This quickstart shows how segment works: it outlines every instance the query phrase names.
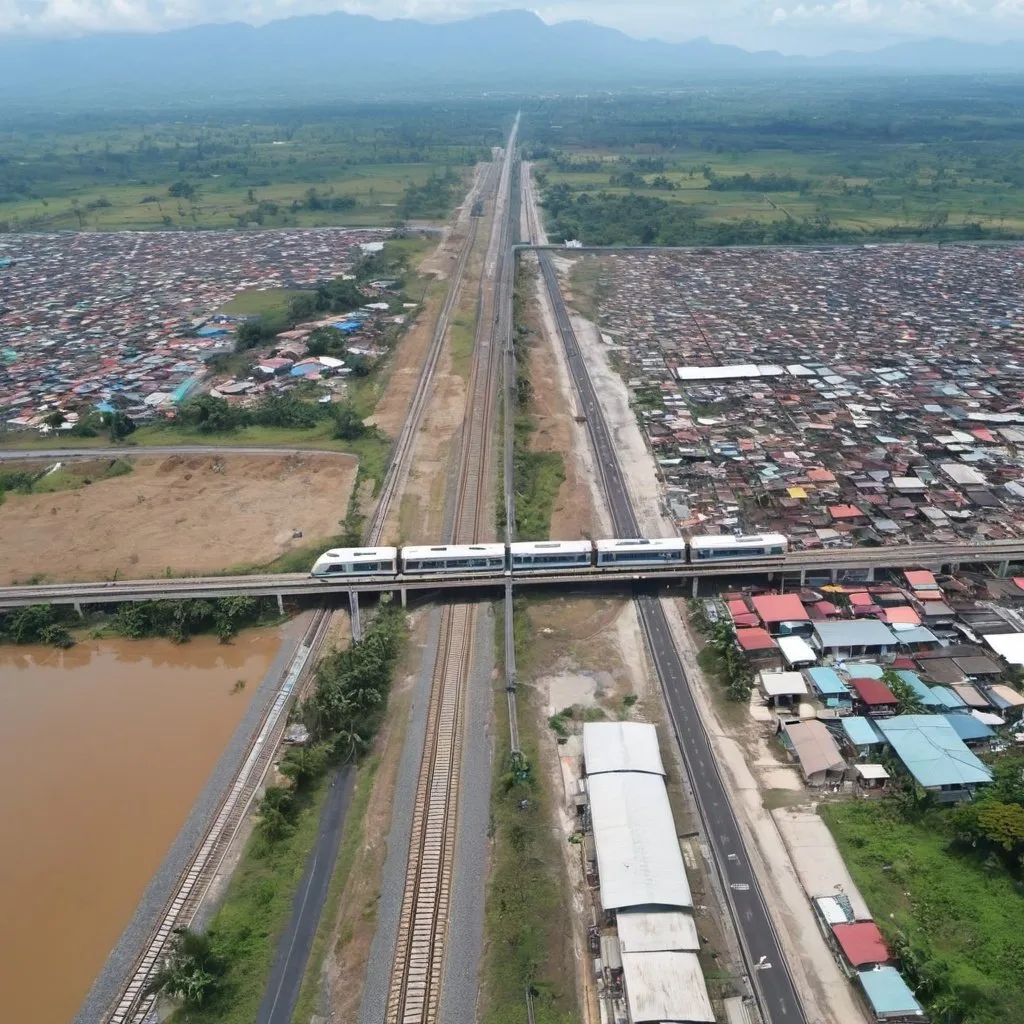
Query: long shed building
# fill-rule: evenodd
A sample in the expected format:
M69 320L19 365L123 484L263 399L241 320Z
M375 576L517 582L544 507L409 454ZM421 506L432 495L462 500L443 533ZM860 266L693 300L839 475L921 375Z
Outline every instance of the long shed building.
M665 785L664 771L654 726L637 723L589 723L584 726L583 745L602 909L615 917L625 1008L631 1024L710 1024L715 1019L698 957L700 942L693 913L691 893Z

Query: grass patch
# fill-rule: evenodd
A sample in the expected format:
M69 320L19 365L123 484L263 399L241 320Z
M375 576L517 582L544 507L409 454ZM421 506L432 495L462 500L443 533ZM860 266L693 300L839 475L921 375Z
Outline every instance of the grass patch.
M233 875L223 904L214 917L208 930L215 947L229 962L223 985L207 1005L187 1010L179 1009L172 1018L175 1024L253 1024L264 991L265 981L275 954L277 937L283 929L291 912L294 893L301 879L307 857L315 842L322 810L329 790L328 776L324 776L304 795L293 835L267 846L257 834L251 838Z
M470 315L461 313L452 318L449 330L449 340L451 356L451 372L467 380L471 369L475 335L474 319Z
M319 995L322 969L334 924L335 912L348 879L356 856L363 841L366 815L380 761L380 756L373 756L359 768L355 790L347 815L338 854L320 921L314 938L292 1024L308 1024L316 1010Z
M288 314L290 300L300 295L311 294L300 289L276 288L267 289L251 289L240 292L222 307L220 313L239 316L284 317Z
M0 505L8 492L24 494L38 494L80 489L90 484L131 474L135 469L131 461L119 458L107 458L85 463L80 462L64 465L51 472L51 467L30 466L23 464L15 468L0 470Z
M492 783L491 817L493 844L485 914L486 940L481 966L482 1024L517 1024L526 1018L525 991L529 985L536 991L535 1006L537 1024L574 1024L578 1021L571 942L565 926L572 911L559 844L552 827L552 805L547 780L539 768L539 740L534 714L519 701L519 725L525 772L514 771L506 729L499 730ZM521 610L516 617L517 664L528 664L529 627L527 615ZM504 689L495 689L496 708L505 708ZM499 615L496 633L503 635Z
M514 475L516 491L516 539L523 541L537 541L549 539L551 519L558 493L565 480L564 458L560 452L530 450L528 446L535 426L532 417L518 416L515 425Z
M819 810L834 835L854 879L888 940L902 953L904 969L936 1024L1001 1024L1020 1019L1024 999L1024 935L1019 924L1024 916L1024 893L1001 866L953 848L941 815L935 812L914 823L906 820L887 802L824 804Z

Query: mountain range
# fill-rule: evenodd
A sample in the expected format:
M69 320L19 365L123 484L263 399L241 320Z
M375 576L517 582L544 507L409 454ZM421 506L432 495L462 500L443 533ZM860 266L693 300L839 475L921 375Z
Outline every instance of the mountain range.
M436 97L454 92L515 92L673 84L710 76L848 71L908 74L995 73L1024 71L1024 42L984 45L937 39L903 43L872 52L841 51L822 57L787 56L773 51L750 51L701 39L680 43L635 39L616 30L577 20L549 25L528 11L506 11L439 25L404 19L386 21L345 13L289 18L255 27L240 23L216 24L154 34L100 34L70 38L0 37L0 102L22 106L130 105L258 101L311 102L382 97Z

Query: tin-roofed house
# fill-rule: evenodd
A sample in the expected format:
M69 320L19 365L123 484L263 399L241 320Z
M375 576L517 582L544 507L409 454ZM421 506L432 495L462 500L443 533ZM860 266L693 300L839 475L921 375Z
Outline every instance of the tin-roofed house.
M925 1012L909 987L895 967L888 965L880 965L858 973L858 978L874 1020L880 1024L919 1024L927 1020Z
M836 708L840 713L852 711L853 699L849 689L832 667L818 666L806 670L806 674L815 693L827 708Z
M891 746L898 759L920 787L932 795L940 802L953 802L970 798L977 787L991 782L991 772L966 745L943 715L904 715L876 722L878 727Z

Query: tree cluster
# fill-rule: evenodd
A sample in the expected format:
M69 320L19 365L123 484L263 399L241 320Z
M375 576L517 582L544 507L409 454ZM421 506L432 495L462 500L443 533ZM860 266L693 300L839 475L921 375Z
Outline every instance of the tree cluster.
M0 641L17 644L42 644L63 648L71 647L74 643L68 628L68 623L74 614L68 607L53 605L33 605L17 608L0 614Z
M951 823L958 840L988 856L996 857L1016 879L1024 878L1024 751L1013 749L996 756L992 762L993 780L978 800L960 805L952 812Z
M167 600L125 603L118 605L110 624L116 633L129 639L140 639L150 637L166 637L177 643L187 642L193 634L213 632L225 643L242 628L253 625L272 614L276 609L272 599L243 596L236 596L207 600Z
M334 437L346 440L356 440L366 435L370 429L363 422L351 402L333 403L329 405L304 401L291 392L268 395L251 409L232 405L225 399L203 394L183 404L172 424L176 427L205 434L225 434L249 426L260 426L278 428L311 429L328 419L334 422Z

